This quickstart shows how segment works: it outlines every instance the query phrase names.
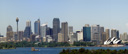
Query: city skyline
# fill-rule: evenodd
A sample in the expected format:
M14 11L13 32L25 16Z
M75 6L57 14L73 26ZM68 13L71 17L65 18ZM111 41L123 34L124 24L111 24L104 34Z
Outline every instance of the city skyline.
M120 33L128 32L128 19L127 21L128 15L127 17L128 12L127 10L128 8L126 6L128 5L126 1L112 0L114 1L109 0L105 1L99 0L95 1L95 0L90 1L86 1L80 0L81 1L73 0L67 1L69 0L63 1L56 0L54 1L40 1L42 0L36 1L32 0L24 1L26 0L20 1L13 0L11 1L7 1L1 0L0 3L0 8L1 6L0 13L0 25L3 25L0 28L0 33L5 36L6 36L6 29L8 25L11 25L14 31L16 32L16 24L15 20L17 16L19 18L19 22L18 27L19 27L19 31L24 31L24 30L26 26L26 21L29 20L31 21L32 32L34 32L34 22L38 19L40 19L41 23L41 24L46 23L48 23L48 26L52 28L52 22L53 18L59 18L61 23L67 21L69 25L69 26L73 26L74 30L74 31L81 30L84 25L87 24L91 25L96 24L101 25L99 26L104 26L106 28L110 29L115 28L120 31ZM37 4L34 4L35 3Z

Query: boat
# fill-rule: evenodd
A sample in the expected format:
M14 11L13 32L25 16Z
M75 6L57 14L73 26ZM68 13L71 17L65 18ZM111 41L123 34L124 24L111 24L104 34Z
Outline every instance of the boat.
M39 51L39 49L35 49L33 46L31 49L31 51Z

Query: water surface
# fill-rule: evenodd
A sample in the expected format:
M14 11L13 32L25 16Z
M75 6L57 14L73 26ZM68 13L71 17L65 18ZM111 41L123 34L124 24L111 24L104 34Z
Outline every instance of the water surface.
M9 49L0 49L0 54L59 54L59 52L60 52L64 49L78 49L83 48L91 50L94 49L106 49L117 50L124 49L128 49L128 46L124 46L126 47L67 47L61 48L63 47L53 48L36 48L41 50L39 51L31 51L31 48L23 48Z

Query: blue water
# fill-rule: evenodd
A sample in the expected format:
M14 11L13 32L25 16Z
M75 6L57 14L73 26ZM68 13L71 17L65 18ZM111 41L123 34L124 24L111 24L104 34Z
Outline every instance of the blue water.
M40 49L40 51L31 51L31 48L23 48L9 49L2 49L0 50L0 54L59 54L59 52L60 52L64 49L69 49L67 48L74 49L78 49L83 48L91 50L94 49L106 49L117 50L124 49L128 49L128 46L124 47L72 47L58 48L37 48L35 49Z

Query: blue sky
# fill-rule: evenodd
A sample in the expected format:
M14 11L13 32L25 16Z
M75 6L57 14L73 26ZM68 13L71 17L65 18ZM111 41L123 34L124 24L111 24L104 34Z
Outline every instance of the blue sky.
M6 29L8 25L11 25L13 27L13 31L16 31L16 22L15 20L17 16L20 19L19 24L19 30L24 30L26 25L26 21L29 20L31 21L32 29L33 32L34 28L34 21L36 21L39 17L41 21L41 24L46 23L48 23L48 26L52 27L52 21L54 17L60 18L60 21L63 22L67 21L69 25L74 27L74 31L81 30L84 25L87 24L93 25L94 24L98 24L105 27L110 29L115 28L121 31L119 33L128 32L128 0L0 0L0 33L4 35L6 35Z

